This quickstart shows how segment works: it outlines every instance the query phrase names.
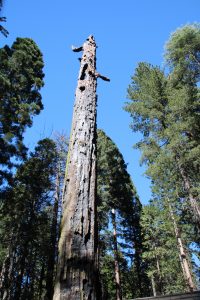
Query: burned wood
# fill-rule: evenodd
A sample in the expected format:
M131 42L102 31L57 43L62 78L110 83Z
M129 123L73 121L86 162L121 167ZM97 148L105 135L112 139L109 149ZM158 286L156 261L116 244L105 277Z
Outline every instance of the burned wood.
M110 79L108 77L104 76L97 72L95 72L96 79L97 78L101 78L102 80L110 82Z
M97 242L96 205L96 104L97 98L96 93L97 77L91 75L96 73L96 44L93 35L89 37L82 47L71 49L75 52L83 51L81 62L73 116L71 135L69 147L67 167L63 199L63 215L61 225L61 234L59 242L59 257L56 282L53 300L65 300L69 299L78 300L94 300L101 299L97 273Z
M88 65L86 62L83 66L80 77L80 80L84 80L86 76L86 71L88 67Z
M75 47L73 46L71 47L73 52L79 52L83 51L83 47L82 46L80 47Z

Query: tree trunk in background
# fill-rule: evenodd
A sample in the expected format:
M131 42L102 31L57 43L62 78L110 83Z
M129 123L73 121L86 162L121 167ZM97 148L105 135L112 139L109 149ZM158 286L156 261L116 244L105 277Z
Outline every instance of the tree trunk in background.
M45 266L44 262L42 263L42 267L41 269L39 281L38 288L38 294L39 300L42 299L43 285L44 278Z
M179 254L181 265L183 272L184 277L186 281L187 286L188 286L190 291L192 292L195 290L195 286L193 281L192 276L187 258L187 256L185 252L179 229L178 228L174 215L169 199L168 198L168 203L169 207L170 215L173 222L175 235L177 239L177 243L179 248Z
M8 291L11 279L10 272L11 258L9 254L8 254L5 259L2 267L0 281L0 293L1 299L9 299L9 295L8 297L9 292L10 291Z
M25 266L25 261L27 257L28 249L28 244L27 246L22 253L19 261L20 263L20 269L18 270L18 274L15 280L15 285L14 298L15 300L19 300L21 295L22 285L23 278L24 274Z
M180 159L176 158L178 162L178 167L183 180L184 186L185 189L188 194L188 197L190 202L191 208L192 213L193 211L195 221L199 231L200 231L200 208L197 202L197 200L192 194L191 189L191 185L188 177L185 171L181 165L180 166L179 160Z
M153 293L153 296L156 297L157 295L156 291L156 287L154 277L152 274L151 281Z
M12 230L11 237L11 239L10 244L7 251L8 251L8 253L4 261L1 272L0 277L0 295L1 299L8 299L9 300L11 296L12 292L10 288L11 282L14 280L13 277L14 263L16 258L16 254L13 246L15 242L14 238L14 234Z
M134 262L136 269L138 281L137 283L139 291L140 291L140 297L143 297L142 281L141 266L141 256L139 252L141 249L141 248L139 249L138 245L137 247L137 242L135 242L133 246L133 250L135 247Z
M66 176L64 184L63 213L61 224L61 234L59 242L59 257L56 282L53 299L56 300L90 300L99 299L99 293L96 261L97 249L97 236L96 213L96 99L96 44L92 35L90 36L82 47L72 49L76 52L84 50L82 56L74 109L70 142L67 163Z
M51 300L53 296L53 290L54 292L53 286L54 276L54 272L56 253L56 243L58 231L58 212L60 196L60 181L61 177L60 170L60 162L58 162L58 168L56 176L56 184L55 189L56 187L55 194L55 200L53 210L53 215L51 228L50 245L47 269L46 282L46 295L47 299Z
M158 247L154 246L155 254L155 258L157 271L156 282L157 280L156 284L157 283L156 287L157 287L156 291L157 295L162 295L163 293L162 275L160 267L160 264L159 259L157 253L157 248ZM155 284L155 281L154 282Z
M116 300L122 300L122 295L121 286L120 277L119 260L118 254L117 237L116 220L116 213L115 209L112 209L112 216L113 234L113 239L114 255L115 273L116 291Z

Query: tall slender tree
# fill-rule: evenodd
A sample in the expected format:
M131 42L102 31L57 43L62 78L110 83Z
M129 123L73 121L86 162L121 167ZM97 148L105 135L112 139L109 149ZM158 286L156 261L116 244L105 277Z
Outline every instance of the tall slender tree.
M173 224L169 214L167 210L162 208L154 202L143 208L142 222L145 250L143 253L143 257L148 264L147 274L151 280L152 284L152 290L155 295L173 293L187 291L187 285L184 278L179 258L179 251L177 247L176 238L174 231Z
M131 102L126 105L126 110L129 111L133 119L133 123L132 127L134 131L139 131L143 134L143 138L136 146L142 150L143 156L142 160L147 163L148 168L147 171L153 182L164 180L164 177L178 188L179 192L179 199L184 198L196 228L200 228L199 207L198 201L199 193L199 120L198 114L199 108L199 90L198 86L199 78L199 66L198 61L200 40L199 37L199 26L191 25L182 28L172 35L167 45L167 57L170 68L170 73L166 75L159 67L154 67L146 63L140 63L136 70L132 83L129 88L128 92Z
M93 36L90 36L81 48L73 48L73 51L83 51L76 93L76 97L69 148L67 166L67 171L65 181L63 204L63 213L61 227L61 234L59 242L59 258L57 276L53 300L64 299L98 299L100 296L100 289L98 285L97 254L97 231L96 208L96 99L96 83L97 76L106 79L96 72L96 44Z
M171 69L170 86L173 88L169 98L171 106L173 105L174 110L173 117L173 122L177 123L176 128L174 125L172 128L178 135L175 141L182 140L182 145L179 141L179 151L177 151L176 146L171 147L174 153L180 175L183 181L185 191L186 191L193 215L198 227L200 227L200 207L198 199L199 197L199 178L195 175L199 173L199 149L200 137L199 100L200 65L200 24L192 24L180 28L172 34L166 46L166 60ZM175 89L176 93L175 98L173 94Z

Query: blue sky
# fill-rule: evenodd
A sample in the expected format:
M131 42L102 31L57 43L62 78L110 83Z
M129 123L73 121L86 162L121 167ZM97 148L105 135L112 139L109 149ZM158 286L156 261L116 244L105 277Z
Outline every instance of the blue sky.
M39 0L32 1L22 0L15 1L6 0L3 13L7 18L6 27L10 33L7 39L1 36L0 46L6 44L11 45L16 37L30 37L38 44L44 56L45 68L45 86L42 90L44 109L40 115L34 118L33 127L26 132L26 144L32 148L40 138L50 137L53 131L65 131L68 136L70 132L74 97L79 67L78 54L71 52L71 45L80 46L90 34L94 35L98 46L97 53L97 70L103 75L107 76L111 79L110 83L99 80L98 85L98 127L104 130L118 146L128 164L128 170L136 187L142 203L147 203L151 195L149 180L143 176L145 168L139 166L140 153L131 147L139 140L139 135L132 132L129 126L131 120L129 115L122 108L126 100L127 88L130 83L130 78L139 61L145 61L158 65L163 65L164 44L168 39L171 32L175 31L177 27L190 23L199 21L200 0L151 0L127 0L75 1L59 0L55 1Z

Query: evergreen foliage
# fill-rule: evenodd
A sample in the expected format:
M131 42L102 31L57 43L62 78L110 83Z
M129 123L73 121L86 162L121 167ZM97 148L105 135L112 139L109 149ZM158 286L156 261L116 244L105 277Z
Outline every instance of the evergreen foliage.
M188 291L187 287L181 267L178 248L176 238L174 232L173 224L168 210L166 207L161 207L157 203L151 202L148 206L143 207L142 222L143 234L145 250L143 253L143 257L148 265L148 277L155 282L155 288L157 295L161 294L159 295ZM186 246L188 247L188 243Z
M115 261L117 258L119 264L122 290L123 297L135 297L149 294L149 282L145 272L145 266L142 261L141 255L142 251L141 231L140 222L141 204L130 177L126 169L127 168L122 155L117 147L113 142L102 130L98 130L97 149L97 179L98 209L100 237L100 270L102 277L103 285L106 290L108 299L115 299L115 284L112 282L115 277ZM116 225L118 238L115 240L111 230ZM113 224L113 216L112 212L113 208L115 212L115 219ZM108 270L108 265L112 265L112 270ZM116 253L116 247L115 243L117 243L117 256Z
M40 299L45 297L51 300L53 292L53 284L55 276L55 264L57 256L57 246L61 208L61 191L64 173L67 148L67 142L65 138L57 134L56 141L46 139L39 141L34 151L30 153L24 144L23 139L26 128L32 126L33 116L39 114L43 107L41 96L39 91L44 84L43 79L44 75L42 54L33 40L28 38L17 38L11 47L6 46L0 49L0 63L1 67L0 74L1 89L0 94L1 105L0 114L0 144L1 154L0 159L1 169L0 173L1 195L0 211L1 215L0 248L0 294L2 299Z
M33 40L28 38L17 38L11 47L6 46L0 49L0 120L0 149L1 153L0 160L1 169L0 174L0 184L5 183L6 181L11 179L10 169L14 166L16 166L16 159L24 159L26 156L26 148L23 142L23 135L26 128L32 126L32 117L40 113L43 108L39 91L44 84L43 80L44 74L42 70L43 68L43 61L41 52Z
M180 230L189 233L184 240L189 263L191 259L190 245L194 242L199 243L199 238L195 231L199 232L200 227L199 192L199 159L200 155L199 140L199 121L199 75L200 67L199 63L200 33L199 25L195 24L182 27L172 34L166 46L166 61L169 67L169 74L165 73L160 67L143 62L138 65L132 78L132 82L128 89L128 96L131 101L126 103L125 110L130 113L132 120L131 128L136 132L140 132L143 138L134 146L142 151L141 162L147 165L146 175L151 179L153 192L156 198L160 199L160 204L149 205L143 209L142 223L147 250L143 256L149 265L148 275L155 280L155 287L159 293L166 293L182 291L187 288L181 272L177 249L175 233L169 231L173 223L168 222L167 211L164 205L167 198L175 205L174 217L179 219ZM160 264L160 276L156 268L156 255ZM158 239L154 247L151 240L151 236ZM190 264L190 272L192 268Z
M63 152L59 153L55 142L49 139L45 139L38 142L34 152L31 153L29 158L19 167L15 176L13 186L7 189L4 195L4 201L2 207L2 222L1 243L2 247L1 251L4 255L1 265L1 295L2 299L39 299L46 294L52 296L53 291L54 269L57 254L56 247L58 235L60 197L56 189L61 188L63 175L63 171L60 165L62 163L60 157L63 157ZM59 181L57 180L59 175Z
M38 268L41 268L42 260L47 253L43 253L48 244L48 230L45 235L43 229L47 230L49 219L46 207L50 205L50 194L53 189L53 178L56 162L55 145L51 140L47 140L40 141L28 160L20 166L15 177L14 187L9 189L5 195L5 202L3 206L2 213L6 219L4 233L4 239L2 244L8 249L8 254L3 266L4 271L2 275L2 284L3 294L1 295L2 299L7 295L8 299L20 299L21 293L25 293L27 299L31 299L34 293L31 286L35 280L39 283L39 275ZM38 244L41 244L42 257L38 255ZM6 229L11 234L5 235Z

